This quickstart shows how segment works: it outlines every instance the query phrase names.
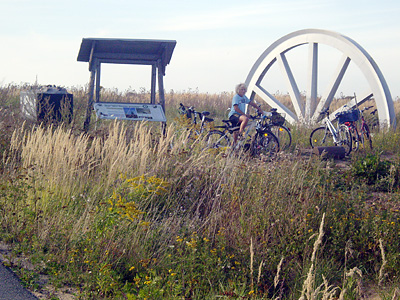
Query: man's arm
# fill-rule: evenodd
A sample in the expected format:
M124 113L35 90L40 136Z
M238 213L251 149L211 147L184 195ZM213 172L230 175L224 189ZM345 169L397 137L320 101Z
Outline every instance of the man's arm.
M240 110L238 105L236 103L234 106L235 112L236 112L240 115L247 115L242 111Z
M236 103L234 106L235 111L240 115L246 115L244 116L250 117L250 115L245 113L239 109L239 107ZM256 109L261 113L262 111L260 107L253 101L252 101L247 105L250 105L254 107Z
M250 105L257 109L259 112L262 112L261 108L252 100L249 104Z

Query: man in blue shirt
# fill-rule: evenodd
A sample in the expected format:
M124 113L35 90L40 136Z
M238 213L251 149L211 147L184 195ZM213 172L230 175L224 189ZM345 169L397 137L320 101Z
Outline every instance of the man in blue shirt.
M246 105L250 105L257 109L262 114L262 110L257 106L255 102L250 100L250 99L244 95L247 91L247 87L243 82L237 85L235 90L236 92L232 100L232 104L231 109L229 115L229 119L235 124L240 127L239 131L235 131L233 134L233 145L235 145L239 136L243 135L244 130L248 123L250 115L245 113L246 109Z

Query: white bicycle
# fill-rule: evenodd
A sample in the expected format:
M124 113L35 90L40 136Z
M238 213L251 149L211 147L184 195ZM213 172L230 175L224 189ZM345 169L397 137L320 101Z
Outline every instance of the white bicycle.
M342 146L345 150L345 155L349 155L352 150L352 138L351 133L349 129L346 125L338 123L337 127L335 127L329 118L329 108L327 108L321 111L321 115L326 115L325 122L325 126L318 127L311 132L310 137L310 144L312 148L317 147Z

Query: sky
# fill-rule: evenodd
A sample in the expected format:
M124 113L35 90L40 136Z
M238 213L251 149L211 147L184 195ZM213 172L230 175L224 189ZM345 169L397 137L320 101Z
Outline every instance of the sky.
M89 78L88 63L76 61L83 38L114 38L176 40L176 45L164 79L165 91L198 91L204 93L220 93L233 91L237 83L244 82L255 62L270 45L284 36L298 30L314 28L337 32L354 40L364 48L379 66L394 99L400 96L399 72L400 68L400 1L396 0L351 0L273 0L211 0L194 1L188 0L95 0L71 0L67 1L49 0L0 0L0 86L11 84L34 84L36 80L41 85L54 85L66 87L82 87L88 84ZM103 87L122 91L130 90L150 89L150 77L151 71L149 66L102 64L101 83ZM344 78L348 81L337 92L351 95L356 86L366 84L356 70L352 78ZM287 92L286 85L270 74L269 89L273 91ZM293 62L300 70L307 59L293 50Z

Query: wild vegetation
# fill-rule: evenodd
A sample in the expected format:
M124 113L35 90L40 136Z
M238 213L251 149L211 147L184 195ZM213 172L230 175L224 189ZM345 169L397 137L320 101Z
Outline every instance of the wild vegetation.
M56 290L67 286L73 289L76 299L357 299L368 297L373 290L381 299L399 298L400 252L400 187L399 130L380 131L376 128L373 135L374 149L354 153L345 161L324 160L314 155L307 155L309 128L292 126L293 146L270 162L252 159L244 153L241 157L228 155L226 151L203 151L201 147L188 148L186 130L182 127L177 110L179 103L195 106L197 110L209 110L217 123L225 116L233 94L202 94L195 90L166 93L166 113L168 120L166 135L161 137L159 124L98 120L93 115L89 133L81 131L86 110L86 88L70 88L74 96L73 122L45 127L23 120L19 112L19 94L21 86L0 87L0 149L2 156L0 167L0 240L12 246L12 256L27 255L34 266L30 271L12 264L22 280L33 290L46 290L40 278L45 275ZM128 101L133 99L146 99L148 92L103 90L104 101ZM47 293L49 299L56 299L55 291ZM285 95L277 95L284 101Z

